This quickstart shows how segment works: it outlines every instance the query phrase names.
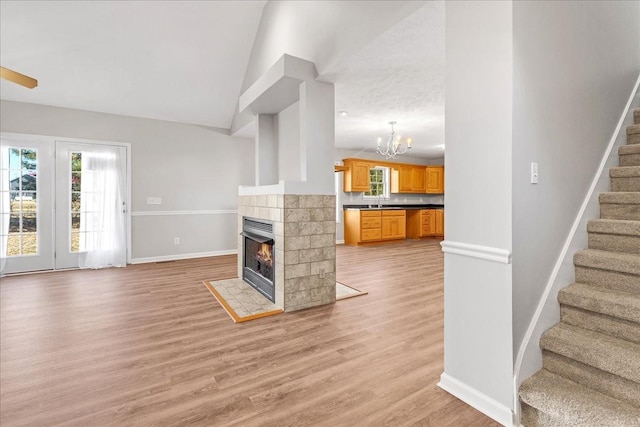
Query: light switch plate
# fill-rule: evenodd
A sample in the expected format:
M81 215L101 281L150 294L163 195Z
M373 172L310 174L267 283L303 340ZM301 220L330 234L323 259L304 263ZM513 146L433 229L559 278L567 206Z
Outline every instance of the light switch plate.
M539 175L538 172L538 163L536 162L532 162L531 165L531 183L533 184L537 184L538 182Z

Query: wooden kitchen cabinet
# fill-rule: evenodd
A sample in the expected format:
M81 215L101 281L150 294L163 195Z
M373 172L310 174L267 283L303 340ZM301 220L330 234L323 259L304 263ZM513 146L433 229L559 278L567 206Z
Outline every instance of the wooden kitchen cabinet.
M426 168L422 167L414 167L411 172L411 183L412 191L418 193L426 193Z
M344 192L365 192L370 190L370 169L374 166L369 162L356 159L343 159L343 164L348 169L344 171L343 188Z
M407 216L407 225L406 236L410 238L433 237L433 236L444 237L444 221L443 210L439 209L423 209L421 210L409 210Z
M356 245L364 243L405 238L406 222L406 212L403 210L367 210L349 209L344 211L344 226L345 244Z
M433 194L444 194L444 166L426 166L426 193Z
M392 168L391 179L391 193L426 193L426 170L424 166L401 165L396 167Z
M381 240L405 239L406 235L406 210L390 210L388 211L382 211L381 226Z
M411 164L400 163L353 158L347 158L342 160L344 165L342 168L344 172L343 188L344 192L367 192L370 188L370 169L379 166L390 168L390 192L396 194L444 194L444 166L423 166Z
M444 237L444 211L440 209L436 209L438 210L434 210L435 216L434 215L435 221L435 229L434 234L435 236Z

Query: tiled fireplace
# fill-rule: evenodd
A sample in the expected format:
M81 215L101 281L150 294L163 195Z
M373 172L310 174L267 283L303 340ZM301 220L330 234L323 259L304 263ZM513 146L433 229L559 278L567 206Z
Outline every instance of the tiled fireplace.
M245 246L243 231L243 225L245 218L264 220L273 224L274 239L272 260L274 261L275 281L275 305L287 312L334 302L335 296L335 195L327 195L272 194L274 195L255 195L239 196L238 209L238 218L239 232L238 248L242 250ZM245 270L245 254L238 257L238 276L242 277Z

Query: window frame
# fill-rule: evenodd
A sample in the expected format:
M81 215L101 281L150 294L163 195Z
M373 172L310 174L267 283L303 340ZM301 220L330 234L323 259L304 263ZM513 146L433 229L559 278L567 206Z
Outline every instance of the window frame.
M370 188L368 192L363 192L363 199L373 200L372 199L378 200L389 199L390 197L390 168L385 166L376 166L369 169L370 176ZM382 182L375 181L375 182L371 180L371 171L382 171ZM380 195L366 194L371 193L374 184L382 184L382 194Z

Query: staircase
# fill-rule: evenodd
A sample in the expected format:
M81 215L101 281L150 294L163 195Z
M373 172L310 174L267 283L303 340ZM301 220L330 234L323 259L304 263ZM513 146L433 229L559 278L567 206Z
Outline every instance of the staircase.
M543 333L540 341L543 357L543 368L521 384L519 391L521 406L521 424L526 427L543 426L595 426L599 427L640 426L640 108L634 111L634 125L627 127L627 145L619 148L619 167L610 168L611 192L600 194L601 218L588 222L588 248L574 255L575 283L561 290L558 295L561 312L561 322Z

